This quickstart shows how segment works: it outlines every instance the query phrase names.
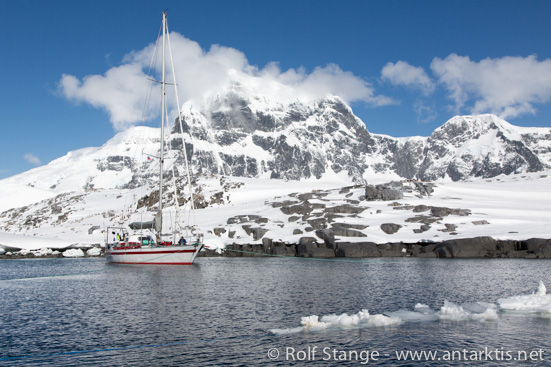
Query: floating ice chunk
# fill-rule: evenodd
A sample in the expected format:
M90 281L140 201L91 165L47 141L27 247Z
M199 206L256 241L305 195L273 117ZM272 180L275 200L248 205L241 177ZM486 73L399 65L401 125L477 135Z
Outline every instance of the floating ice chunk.
M350 315L344 313L340 315L335 315L335 314L323 316L321 319L321 321L329 326L344 328L356 327L369 321L370 317L369 311L364 309L360 311L356 314Z
M425 304L417 303L414 307L415 310L421 312L423 311L421 310L430 310L430 308L429 306Z
M278 335L295 334L304 331L304 327L296 327L296 328L276 329L270 329L269 332L274 334Z
M319 321L319 317L316 315L310 315L312 316L302 317L301 319L301 323L303 326L304 330L318 331L321 330L325 329L329 326L324 322Z
M286 334L297 333L303 331L307 332L312 331L312 332L321 331L327 329L345 329L367 327L376 327L396 325L402 322L401 318L379 314L375 315L370 315L368 310L364 309L355 314L350 315L345 313L339 315L333 314L327 315L320 317L316 315L307 316L301 318L301 323L302 327L281 329L271 329L270 332L276 334Z
M337 326L343 328L347 328L359 325L359 318L357 315L353 315L349 316L347 313L339 315L331 315L323 316L321 320L325 325L330 326Z
M487 308L484 312L480 313L475 313L471 314L471 319L481 321L481 322L485 321L498 320L499 318L497 311L493 308Z
M438 314L440 319L447 320L452 320L456 321L461 320L465 320L469 318L469 313L460 306L452 302L445 300L443 305L440 310Z
M364 309L358 312L358 316L360 317L360 321L364 321L369 319L370 318L370 314L368 310L366 309Z
M399 324L403 321L402 320L396 317L391 317L380 314L376 314L376 315L371 316L368 321L368 325L373 326L379 327L384 326L390 326Z
M547 290L545 285L544 284L542 280L540 280L539 283L538 288L536 294L538 296L545 296L547 294Z
M401 310L387 314L391 317L399 319L405 322L425 322L438 321L439 317L431 310L427 306L427 309L422 309L423 312L417 311Z
M526 295L522 295L499 299L498 302L500 309L508 311L515 311L531 313L537 312L546 313L551 313L551 295L548 295L545 284L540 280L537 290L534 294Z
M438 313L439 319L446 320L460 321L467 320L474 320L484 322L484 321L497 320L498 316L495 306L490 304L478 303L468 303L462 306L460 306L452 302L446 301Z

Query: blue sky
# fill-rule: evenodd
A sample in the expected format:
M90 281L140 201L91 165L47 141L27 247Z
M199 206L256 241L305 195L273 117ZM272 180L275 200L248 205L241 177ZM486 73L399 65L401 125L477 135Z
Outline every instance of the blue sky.
M551 1L378 1L358 0L328 1L322 0L144 1L88 0L70 1L16 1L0 0L0 102L0 121L2 132L0 178L5 178L43 164L79 148L102 145L116 133L112 106L85 92L84 82L88 76L102 76L128 62L128 53L141 51L154 41L160 24L162 10L168 9L170 29L199 45L205 56L214 57L210 46L219 44L226 54L241 56L240 66L254 67L259 74L275 61L279 78L291 69L301 82L310 81L322 73L330 91L347 94L347 100L371 132L399 136L427 135L454 115L491 112L499 114L517 126L551 127ZM72 91L62 85L63 75L70 76L78 85Z

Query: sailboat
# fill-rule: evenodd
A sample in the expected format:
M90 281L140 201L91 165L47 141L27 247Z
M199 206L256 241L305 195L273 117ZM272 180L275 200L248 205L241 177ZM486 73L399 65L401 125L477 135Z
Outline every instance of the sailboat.
M184 231L180 228L168 234L163 233L163 169L165 144L164 140L164 129L166 114L166 97L165 88L168 83L165 80L165 57L167 40L172 64L173 66L166 12L163 12L162 25L162 80L160 81L162 93L161 98L161 128L159 162L160 166L159 183L159 196L158 209L154 219L147 222L133 222L128 224L128 228L122 227L107 227L105 252L107 261L111 263L128 264L184 265L189 265L193 263L196 257L203 247L203 237L193 226L190 231ZM191 176L184 144L184 153L191 198L190 202L191 210L194 210L191 182ZM175 76L173 71L176 100L178 107L179 103L177 96ZM176 197L175 204L178 209L178 201ZM181 126L181 114L179 114L179 121Z

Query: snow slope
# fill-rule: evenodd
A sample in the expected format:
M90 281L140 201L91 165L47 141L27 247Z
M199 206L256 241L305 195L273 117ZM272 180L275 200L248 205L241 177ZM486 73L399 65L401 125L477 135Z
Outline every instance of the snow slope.
M316 193L325 195L311 198L308 204L328 208L350 205L362 211L356 215L344 215L336 222L361 227L362 237L337 236L337 240L350 242L368 241L377 243L439 241L454 238L467 238L479 236L491 236L497 239L551 238L551 172L536 173L502 176L491 179L474 179L464 182L438 182L430 196L420 196L417 191L405 192L402 199L394 201L359 201L364 193L363 187L341 190L350 184L345 177L335 176L331 179L292 181L269 179L214 177L200 179L199 185L207 207L195 211L192 218L201 230L206 234L205 241L210 248L223 247L231 243L250 244L261 244L263 238L296 244L300 238L306 236L316 237L311 220L321 216L323 209L314 209L307 218L292 219L293 215L285 214L276 202L296 201L299 195ZM118 226L125 211L149 192L147 186L133 189L96 189L78 193L62 194L22 208L9 210L0 215L0 245L24 248L43 248L46 243L13 240L13 233L38 238L52 238L60 243L56 248L71 244L103 244L106 226ZM419 233L414 232L422 224L407 220L429 212L414 212L413 208L420 205L468 210L470 215L447 215L430 225L430 229ZM165 232L173 229L169 219L176 217L174 207L169 205L165 213ZM383 223L399 224L401 228L393 234L387 234L380 228ZM246 230L246 226L262 228L263 235L257 239ZM135 219L149 220L153 214L144 207ZM374 177L370 185L389 181L386 177ZM403 181L404 188L412 187L414 183ZM229 220L238 216L245 217L237 221ZM262 221L254 220L255 216L267 219ZM451 232L448 225L456 226Z

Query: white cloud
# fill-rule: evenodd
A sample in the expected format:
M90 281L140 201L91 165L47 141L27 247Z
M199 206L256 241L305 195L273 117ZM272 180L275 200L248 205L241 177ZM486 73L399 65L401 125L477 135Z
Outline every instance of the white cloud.
M394 85L420 89L426 96L434 91L435 87L434 83L426 73L423 68L413 66L406 62L401 60L395 63L390 62L385 65L381 71L381 78L384 80L389 82Z
M538 61L536 56L518 57L487 58L478 62L472 61L469 57L451 54L444 59L434 58L431 64L431 69L438 79L448 90L450 99L454 100L456 113L465 108L469 108L471 113L494 113L503 118L513 118L526 113L535 114L536 109L533 105L547 103L551 98L551 60Z
M189 99L200 103L207 93L217 93L232 83L240 83L244 87L278 100L294 100L302 98L316 99L325 97L330 94L339 96L347 102L363 101L373 106L387 105L395 102L390 98L376 94L374 89L368 82L348 71L344 71L334 64L315 68L310 74L302 68L281 71L277 63L270 63L261 69L248 63L246 56L238 50L214 44L208 51L203 50L198 44L175 32L171 32L170 36L181 104ZM65 98L78 102L84 102L106 110L115 129L121 130L141 120L148 83L145 70L149 67L156 46L152 44L141 50L130 52L123 60L123 64L110 69L103 75L88 75L81 80L71 75L63 75L59 83L60 92ZM160 69L161 61L157 60L155 69ZM172 75L168 74L166 79L172 82ZM154 112L146 111L149 115Z
M374 89L364 80L356 76L351 72L342 70L337 64L329 64L324 67L316 67L311 73L307 73L304 68L292 69L282 72L276 63L272 63L267 65L264 69L258 71L253 74L257 80L258 86L262 93L275 98L281 99L285 98L283 94L279 95L273 94L279 90L284 91L289 96L293 98L322 98L328 95L337 95L347 102L358 101L362 101L374 106L381 106L396 103L391 98L380 95L376 95Z
M28 162L35 165L40 165L41 162L39 158L35 155L31 153L27 153L23 155L23 158Z
M143 105L146 100L148 81L140 66L136 64L126 64L121 66L111 68L103 75L95 75L87 76L81 81L71 75L63 75L59 84L62 94L68 99L80 102L85 102L90 104L95 107L100 107L105 109L109 112L111 121L117 130L125 129L126 125L133 122L140 121L143 114Z

